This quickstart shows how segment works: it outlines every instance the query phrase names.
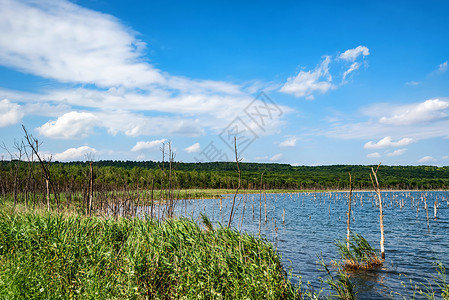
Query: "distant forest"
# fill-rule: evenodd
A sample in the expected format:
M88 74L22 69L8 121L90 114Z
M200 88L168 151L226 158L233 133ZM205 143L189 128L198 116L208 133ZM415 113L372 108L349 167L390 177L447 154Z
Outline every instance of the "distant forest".
M236 164L231 162L190 163L172 162L172 175L170 176L170 167L169 162L161 162L145 161L141 162L104 160L93 162L93 184L102 190L109 189L153 189L167 188L169 177L171 187L175 189L205 188L210 189L232 189L236 187L238 182L238 176ZM303 166L293 166L286 164L262 163L242 163L240 165L242 175L242 188L247 189L255 189L324 190L341 190L349 188L349 171L352 175L353 189L372 189L372 184L369 175L372 167L378 166L354 165ZM423 166L385 166L381 165L378 172L379 183L382 189L449 189L449 167ZM43 180L42 171L37 162L33 165L29 162L13 160L0 162L0 192L4 195L12 192L12 188L18 191L25 190L27 184L44 184ZM52 182L57 190L84 190L89 181L89 163L83 162L51 162L48 166ZM263 186L261 186L261 176L263 172Z

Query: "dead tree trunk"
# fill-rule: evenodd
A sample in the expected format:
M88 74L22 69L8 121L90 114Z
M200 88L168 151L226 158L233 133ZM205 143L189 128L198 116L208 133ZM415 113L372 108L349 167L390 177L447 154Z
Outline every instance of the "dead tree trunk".
M238 172L239 176L238 181L238 185L236 191L234 195L232 204L231 209L230 215L227 228L230 228L232 220L234 210L235 200L239 190L241 186L241 173L239 165L239 161L238 157L237 146L236 137L234 137L235 151L235 156Z
M377 172L381 164L380 162L375 172L373 168L371 168L373 176L370 175L371 180L377 196L379 201L380 217L380 225L381 237L380 241L381 255L382 259L385 259L385 255L384 242L385 240L384 235L383 214L383 208L382 199L381 195L380 188L377 176ZM374 176L374 181L373 179Z
M51 180L51 176L50 172L49 165L51 161L51 156L47 162L44 161L39 154L38 150L39 144L38 140L28 133L25 127L23 125L22 127L23 129L25 134L25 138L29 146L38 159L43 173L43 176L46 182L47 204L47 209L49 212L50 208L50 186L52 190L59 210L59 203L53 182Z
M352 197L352 180L351 173L349 173L349 189L350 187L349 194L348 204L347 223L347 248L349 252L350 250L350 217L351 213Z

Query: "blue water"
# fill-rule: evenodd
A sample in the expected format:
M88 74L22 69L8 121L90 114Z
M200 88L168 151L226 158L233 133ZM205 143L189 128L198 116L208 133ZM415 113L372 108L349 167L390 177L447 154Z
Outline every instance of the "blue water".
M356 286L357 298L362 299L403 298L397 292L408 298L412 295L410 280L415 284L422 283L428 284L437 273L432 263L439 260L449 267L449 192L382 192L384 207L385 249L386 260L381 268L371 271L360 271L351 274L351 280ZM310 281L313 287L319 289L320 283L319 276L325 276L317 262L320 255L327 263L340 258L334 243L336 239L342 240L346 238L347 223L348 192L338 193L306 193L284 194L241 194L237 196L232 226L242 231L257 235L259 231L259 213L261 200L261 235L273 244L282 257L284 267L301 276L303 283ZM376 249L380 249L379 209L376 205L376 198L374 192L358 192L353 194L352 201L351 230L364 236ZM222 202L222 211L218 199L188 200L177 202L176 215L191 217L197 220L200 212L205 213L213 223L227 225L232 202L233 195L228 195ZM434 219L434 201L438 199L437 219ZM429 223L424 205L425 198L428 207ZM267 222L265 222L265 195L267 204ZM285 209L285 223L282 222L283 209ZM293 283L297 283L298 279L292 278Z

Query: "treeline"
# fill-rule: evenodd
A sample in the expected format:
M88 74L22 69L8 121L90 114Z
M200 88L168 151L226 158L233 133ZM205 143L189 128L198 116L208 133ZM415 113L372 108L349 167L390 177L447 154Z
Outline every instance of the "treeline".
M242 187L246 189L261 189L261 174L263 173L263 188L267 189L336 190L348 189L349 185L349 171L352 175L353 187L357 189L372 189L372 184L369 176L372 166L354 165L308 166L293 166L286 164L241 163L242 181ZM144 162L124 161L95 161L93 165L93 184L95 189L101 186L101 190L132 189L158 189L167 188L169 183L169 163L149 161ZM212 189L235 189L238 183L238 174L236 170L236 164L231 162L187 163L174 162L172 166L171 183L171 189L207 188ZM380 184L383 189L449 189L449 167L421 166L381 166L378 173ZM29 185L38 186L46 185L41 169L33 162L13 160L0 162L0 191L3 195L16 192L31 190ZM79 162L64 163L60 162L50 162L48 166L52 184L56 190L61 191L67 190L80 191L88 189L90 174L89 163Z

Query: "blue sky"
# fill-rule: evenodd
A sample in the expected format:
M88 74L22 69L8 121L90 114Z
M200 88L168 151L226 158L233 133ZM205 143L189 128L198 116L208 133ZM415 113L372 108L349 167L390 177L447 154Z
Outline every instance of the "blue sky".
M274 162L301 165L343 164L432 165L449 165L449 25L447 1L244 1L105 1L101 0L65 1L54 0L32 1L0 0L0 141L15 156L13 142L23 138L22 123L42 144L41 153L60 161L83 160L92 153L97 160L161 160L161 144L171 141L177 160L186 162L233 159L232 140L236 134L241 158L249 162ZM6 160L11 157L3 148L0 153Z

